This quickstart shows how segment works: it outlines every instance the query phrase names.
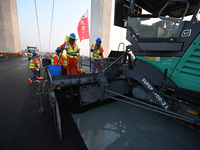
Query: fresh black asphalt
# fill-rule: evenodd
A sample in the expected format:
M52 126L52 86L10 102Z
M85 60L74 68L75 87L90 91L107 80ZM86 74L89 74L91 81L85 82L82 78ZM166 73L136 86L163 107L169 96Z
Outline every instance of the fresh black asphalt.
M32 73L29 69L29 62L27 58L14 58L16 59L0 60L0 149L3 150L83 150L87 149L82 139L74 121L70 113L66 111L64 112L62 118L64 127L63 130L63 139L59 140L57 136L53 118L50 107L48 99L44 99L44 104L45 112L44 116L40 119L39 112L39 106L36 94L37 92L38 83L29 83L27 78L32 76ZM44 72L44 68L41 69L41 76Z

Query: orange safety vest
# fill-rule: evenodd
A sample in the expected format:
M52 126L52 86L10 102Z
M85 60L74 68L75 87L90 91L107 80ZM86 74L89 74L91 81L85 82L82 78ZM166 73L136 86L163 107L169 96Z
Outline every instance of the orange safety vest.
M57 62L58 62L58 65L62 65L63 64L63 59L65 59L63 55L59 57L59 56L57 56L55 53L54 56L52 57L52 65L57 65L57 64L55 64L55 62L54 62L54 57L57 57ZM59 59L61 59L59 60ZM58 61L59 61L59 62Z
M52 58L52 63L53 66L54 64L54 59L53 58L56 57L57 57L57 60L59 60L59 58L55 53Z
M85 74L85 70L81 69L77 69L77 72L80 74Z

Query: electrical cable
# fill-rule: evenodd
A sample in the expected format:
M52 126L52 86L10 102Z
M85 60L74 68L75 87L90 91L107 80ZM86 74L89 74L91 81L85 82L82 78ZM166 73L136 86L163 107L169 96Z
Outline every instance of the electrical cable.
M49 48L48 49L50 53L50 49L51 37L52 29L53 21L54 7L55 0L53 0L52 13L51 22L50 35L49 44Z
M38 34L39 40L40 50L41 48L41 41L40 36L39 23L38 18L37 9L36 0L34 0L35 6L36 18L37 22Z

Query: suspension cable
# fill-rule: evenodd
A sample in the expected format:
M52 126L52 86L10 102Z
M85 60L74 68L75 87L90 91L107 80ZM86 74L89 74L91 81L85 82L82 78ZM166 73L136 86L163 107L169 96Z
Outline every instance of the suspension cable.
M39 40L40 50L41 48L41 43L40 36L39 23L38 18L37 9L36 0L34 0L35 4L35 8L36 16L37 23L38 33Z
M55 0L53 0L52 13L51 21L50 34L49 44L49 48L48 49L50 53L50 49L51 37L52 29L53 21L54 7Z

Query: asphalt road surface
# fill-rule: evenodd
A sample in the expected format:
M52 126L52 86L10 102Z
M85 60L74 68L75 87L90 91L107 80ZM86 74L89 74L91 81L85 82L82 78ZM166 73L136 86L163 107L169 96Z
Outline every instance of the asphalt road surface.
M65 111L65 116L64 123L66 127L63 131L63 139L59 140L57 137L56 130L54 124L53 116L51 115L51 111L48 100L44 102L45 112L44 116L40 120L39 113L39 106L36 94L38 83L29 83L27 78L32 76L32 73L29 68L29 61L25 58L16 58L18 59L0 60L0 150L83 150L87 149L81 137L74 121L70 113ZM43 74L44 70L45 69L41 70L41 74Z
M58 140L48 99L44 99L44 104L45 112L44 116L40 119L39 114L39 106L36 94L37 92L37 83L29 83L27 78L32 76L32 73L29 69L29 61L25 58L16 58L18 59L0 60L0 150L83 150L87 149L92 150L192 150L200 150L200 133L186 127L170 118L160 114L121 102L115 102L91 109L90 110L80 114L72 114L66 110L61 113L62 121L62 127L63 140ZM44 74L44 67L41 73Z

